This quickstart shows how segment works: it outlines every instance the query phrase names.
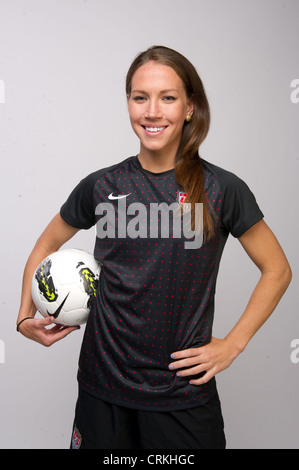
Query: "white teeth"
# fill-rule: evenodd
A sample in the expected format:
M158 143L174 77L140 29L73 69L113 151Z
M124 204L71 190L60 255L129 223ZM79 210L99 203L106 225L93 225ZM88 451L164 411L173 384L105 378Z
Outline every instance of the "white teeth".
M156 132L161 131L166 128L164 127L145 127L146 131L152 132Z

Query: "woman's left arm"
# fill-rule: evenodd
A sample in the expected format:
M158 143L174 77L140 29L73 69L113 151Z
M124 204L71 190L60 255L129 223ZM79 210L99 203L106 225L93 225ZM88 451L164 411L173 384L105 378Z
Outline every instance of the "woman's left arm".
M224 339L219 339L212 337L211 342L204 346L175 352L170 356L176 360L169 365L169 369L178 370L177 375L183 377L195 375L205 372L200 379L190 379L190 383L197 385L206 383L215 375L230 366L234 359L243 351L250 340L273 312L290 283L292 275L290 266L280 245L273 233L265 222L261 220L241 236L239 240L244 249L260 271L261 275L244 312L237 323Z

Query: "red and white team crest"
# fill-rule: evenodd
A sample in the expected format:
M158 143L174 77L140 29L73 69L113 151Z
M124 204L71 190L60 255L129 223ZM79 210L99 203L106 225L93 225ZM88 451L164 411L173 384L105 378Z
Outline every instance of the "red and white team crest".
M185 202L187 194L185 192L179 191L178 192L178 201L181 205L182 204Z
M82 437L76 426L74 428L72 439L72 449L79 449L81 445L82 441Z

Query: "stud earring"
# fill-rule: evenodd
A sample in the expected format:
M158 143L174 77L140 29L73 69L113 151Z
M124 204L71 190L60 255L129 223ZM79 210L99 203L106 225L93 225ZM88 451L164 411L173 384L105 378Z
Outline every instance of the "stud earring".
M190 122L192 118L192 115L188 114L186 117L186 122Z

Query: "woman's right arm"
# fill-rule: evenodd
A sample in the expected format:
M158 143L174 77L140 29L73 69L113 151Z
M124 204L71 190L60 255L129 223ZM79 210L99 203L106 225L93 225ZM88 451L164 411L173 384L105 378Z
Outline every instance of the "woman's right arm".
M17 323L18 325L25 317L31 317L27 320L23 321L19 327L18 331L28 338L38 342L45 346L49 346L63 338L72 331L79 327L64 327L57 325L51 328L45 328L53 322L51 317L39 319L35 319L36 308L31 297L31 284L32 278L37 267L48 255L56 251L77 233L79 229L72 227L63 220L58 213L48 225L37 241L29 257L25 267L23 278L21 301Z

